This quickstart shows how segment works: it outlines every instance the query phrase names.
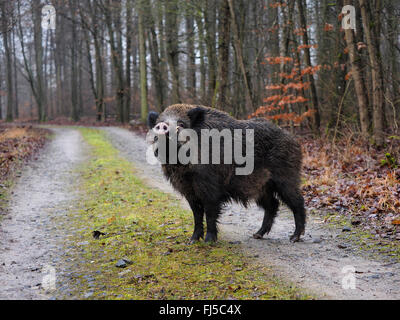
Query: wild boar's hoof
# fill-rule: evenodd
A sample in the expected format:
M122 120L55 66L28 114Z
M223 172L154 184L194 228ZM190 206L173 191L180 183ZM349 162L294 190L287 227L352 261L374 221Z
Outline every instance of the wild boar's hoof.
M201 240L199 239L204 239L204 234L201 232L195 232L189 242L189 245L191 245L199 242Z
M217 234L209 233L207 233L205 240L206 243L213 243L217 242Z
M301 236L305 233L303 232L296 232L290 237L290 241L293 243L300 242L301 238Z
M262 240L263 238L263 236L257 233L253 235L253 238L257 240Z

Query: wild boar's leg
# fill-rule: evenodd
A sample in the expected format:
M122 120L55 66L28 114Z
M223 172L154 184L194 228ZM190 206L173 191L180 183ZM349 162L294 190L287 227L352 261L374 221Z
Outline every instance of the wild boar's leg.
M265 234L269 234L273 225L275 219L279 208L279 201L275 197L271 189L267 189L264 194L257 202L258 206L259 206L265 210L264 220L261 228L254 236L255 239L262 239Z
M293 242L298 242L303 234L304 235L305 231L306 217L304 205L304 199L298 187L296 187L289 185L285 185L277 185L277 190L280 197L285 204L290 208L294 215L295 222L296 228L294 233L290 239Z
M199 199L191 198L187 198L188 201L191 208L193 212L195 225L194 228L194 232L190 242L193 243L198 241L203 238L204 238L204 226L203 222L204 216L204 207L200 200Z
M221 209L219 204L207 204L205 207L206 218L207 222L207 232L205 242L216 242L218 239L217 232L218 234L217 226L218 218L220 214Z

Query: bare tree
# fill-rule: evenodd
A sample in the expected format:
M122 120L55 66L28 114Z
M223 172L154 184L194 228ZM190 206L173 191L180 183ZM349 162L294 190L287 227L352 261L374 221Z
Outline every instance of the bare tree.
M163 71L164 67L161 58L159 40L157 33L155 19L155 14L154 9L150 2L150 0L146 0L145 4L146 10L148 13L147 17L148 23L148 27L149 47L151 59L151 69L153 84L155 91L155 107L158 111L162 111L163 108L165 108L165 82L163 78L165 76Z
M303 30L302 35L303 44L305 47L304 51L304 55L305 63L307 67L312 67L310 51L309 46L309 41L307 27L306 13L304 9L304 4L303 0L297 0L298 10L299 10L300 26ZM310 88L311 100L313 107L314 111L313 122L314 131L318 134L320 127L320 114L317 93L314 76L309 73L308 78L311 85Z
M118 120L121 122L125 122L129 119L124 119L124 94L125 86L124 82L123 65L122 47L121 12L121 0L106 0L102 10L104 14L109 36L109 42L110 46L114 77L117 83L116 89L117 105L117 110Z
M359 109L360 121L361 125L362 133L364 137L368 137L368 132L370 128L370 121L368 111L368 101L367 92L364 79L362 73L361 61L357 50L355 41L354 32L352 29L345 29L345 35L349 52L349 57L350 63L352 67L352 75L354 79L357 98ZM351 1L349 0L345 0L344 5L350 5Z
M12 51L10 47L11 35L11 21L10 17L12 17L12 3L5 0L1 0L0 3L1 16L2 20L1 25L1 29L3 37L3 43L5 52L6 68L6 75L7 101L7 105L6 122L12 122L13 120L14 95L13 90L13 79L12 56Z
M246 92L246 97L248 102L246 105L246 111L249 113L255 110L255 105L253 100L253 96L250 79L249 74L246 68L243 55L242 44L239 34L239 31L236 19L236 15L234 5L232 0L228 0L230 10L232 27L234 36L234 44L236 52L238 63L240 69L242 74Z
M140 0L139 7L139 24L138 22L139 30L139 38L140 72L141 97L141 119L144 124L146 122L149 109L148 105L147 86L147 73L146 58L145 35L144 24L143 19L144 11L143 13L144 0Z
M36 95L35 95L38 108L39 121L47 121L47 99L45 91L44 79L43 72L44 68L43 61L43 47L42 22L42 6L40 0L32 0L32 6L34 26L34 45L35 51L36 73Z
M220 5L219 32L219 48L218 73L216 89L217 97L215 107L222 110L226 109L228 91L229 79L229 74L230 34L230 10L228 0L223 0Z
M168 61L169 66L172 78L172 91L171 95L172 103L181 103L180 86L179 56L179 48L178 35L179 31L178 24L178 15L179 9L177 0L170 0L165 2L166 26L166 45Z
M371 66L372 82L373 119L374 131L374 139L377 146L382 146L384 142L383 123L384 92L383 85L383 79L381 65L379 59L380 54L379 51L379 45L376 41L378 36L376 26L380 24L379 19L380 19L379 15L374 15L375 27L371 23L372 19L371 17L372 13L366 1L364 0L359 0L360 4L364 31L367 43L370 65Z

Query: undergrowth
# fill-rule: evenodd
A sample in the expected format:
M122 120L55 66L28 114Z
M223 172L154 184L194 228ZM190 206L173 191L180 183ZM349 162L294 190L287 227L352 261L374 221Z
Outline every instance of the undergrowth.
M364 143L349 135L348 139L343 139L334 144L322 139L318 140L303 139L302 143L304 151L304 170L305 182L303 186L307 207L310 212L314 211L319 212L323 210L356 219L358 223L375 234L380 238L400 242L400 169L397 165L399 145L394 139L385 151L365 147Z

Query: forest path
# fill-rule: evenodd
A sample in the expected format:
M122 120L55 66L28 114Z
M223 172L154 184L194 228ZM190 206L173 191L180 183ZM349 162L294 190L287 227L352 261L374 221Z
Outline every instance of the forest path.
M45 294L42 288L45 280L52 273L52 268L56 268L57 278L64 273L62 266L66 253L63 246L63 240L70 232L67 218L79 197L78 191L79 177L76 168L88 159L87 149L78 130L73 128L58 128L53 130L55 136L40 154L39 159L27 166L13 188L9 212L0 223L0 299L49 299L54 298L51 293ZM272 266L277 275L326 299L400 299L400 267L398 263L389 263L384 260L373 260L358 254L355 246L343 242L338 236L342 230L328 231L318 217L310 216L304 241L293 245L287 240L294 227L293 217L287 210L283 209L271 233L265 241L254 240L251 236L260 226L263 214L258 208L252 207L246 210L236 205L227 207L221 221L221 239L233 242L238 242L247 254L261 263ZM103 128L108 138L124 157L134 164L141 178L149 185L170 193L176 194L163 177L159 166L149 166L145 159L147 144L143 138L129 131L118 128ZM353 266L356 271L356 290L342 290L343 269L347 266Z
M11 195L9 210L0 223L0 300L40 300L53 298L51 293L46 293L46 282L51 290L52 282L60 273L59 264L63 260L62 241L68 233L68 222L64 220L78 196L77 192L78 174L75 168L86 159L86 149L78 129L52 129L54 135L45 148L41 151L37 161L32 162L22 170L22 174L16 182Z
M293 244L289 242L289 235L294 231L294 222L291 214L286 208L282 209L270 235L263 241L253 239L252 234L258 230L262 223L263 212L256 207L245 209L238 205L230 205L226 209L221 219L221 238L228 241L240 243L244 250L260 262L272 266L279 276L326 299L400 299L400 265L395 262L388 262L382 259L372 260L364 254L360 254L358 248L337 237L343 230L328 230L319 217L313 216L308 217L307 231L303 242ZM152 166L147 163L145 157L148 146L143 138L136 134L120 128L103 128L113 145L120 151L122 156L133 162L143 180L149 185L170 193L177 194L166 181L161 172L160 166ZM343 289L343 279L355 278L356 289ZM185 206L188 207L187 203L182 199Z

